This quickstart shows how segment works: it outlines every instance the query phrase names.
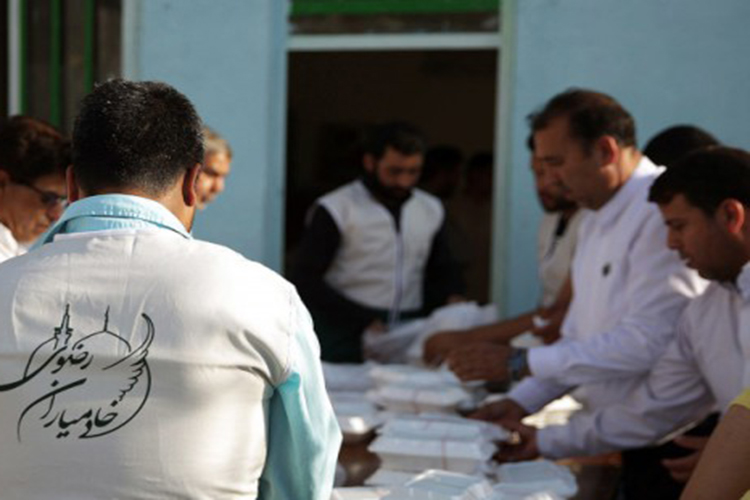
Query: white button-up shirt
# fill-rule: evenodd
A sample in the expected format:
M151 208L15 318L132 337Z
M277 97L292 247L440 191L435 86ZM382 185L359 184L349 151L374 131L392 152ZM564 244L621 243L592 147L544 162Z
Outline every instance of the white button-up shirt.
M20 255L26 252L26 248L18 243L9 229L0 222L0 262L2 262L13 257Z
M666 228L656 205L648 202L648 191L653 181L663 170L644 156L630 178L602 208L587 213L579 228L578 242L572 268L573 300L562 328L562 339L553 345L534 348L529 353L529 365L534 376L523 381L510 393L511 397L529 411L535 411L554 398L577 386L576 396L587 408L596 409L616 402L629 393L653 366L673 337L676 321L689 300L705 290L706 282L684 266L677 253L666 247Z
M556 232L561 220L561 213L545 214L541 221L538 236L538 251L539 273L542 290L540 305L544 307L550 307L557 298L560 290L568 277L575 250L578 230L584 211L578 210L567 222L567 226L562 235L557 236Z
M750 315L750 267L746 266L738 282L740 292L733 286L713 283L704 295L691 302L680 319L676 337L644 382L618 404L592 412L578 412L566 426L554 426L541 429L538 434L538 446L543 455L555 458L639 447L657 442L661 438L689 423L703 417L716 406L724 410L743 388L743 376L747 360L748 326L743 323Z

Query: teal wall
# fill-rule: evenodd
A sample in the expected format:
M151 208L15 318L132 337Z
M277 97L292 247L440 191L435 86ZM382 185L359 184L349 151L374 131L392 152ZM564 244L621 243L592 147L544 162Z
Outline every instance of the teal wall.
M571 86L593 88L613 95L633 114L637 122L639 142L642 146L653 134L674 123L693 123L709 130L724 143L750 149L750 66L747 54L750 47L750 3L746 0L511 0L504 0L504 55L502 96L505 131L502 137L504 174L497 183L503 194L496 210L496 220L505 227L504 235L498 239L498 253L501 257L495 275L503 279L495 294L504 298L505 313L513 314L534 306L538 293L534 250L537 224L541 214L534 195L524 143L528 129L524 118L553 95Z
M164 81L178 88L192 100L205 122L228 139L234 151L233 169L225 191L216 202L197 215L194 231L196 237L226 245L277 270L281 264L283 225L285 109L286 91L286 47L288 2L280 0L126 0L124 19L124 76L132 79Z

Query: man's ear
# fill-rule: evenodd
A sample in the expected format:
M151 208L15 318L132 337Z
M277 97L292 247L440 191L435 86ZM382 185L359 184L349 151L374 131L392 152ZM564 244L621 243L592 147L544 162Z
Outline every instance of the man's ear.
M741 202L735 199L730 198L722 201L717 209L716 213L719 220L727 230L732 234L739 234L746 230L745 225L748 222L747 217L747 209Z
M77 183L73 167L73 165L69 165L66 170L66 182L67 198L70 203L77 201L82 198L80 189Z
M186 205L191 207L196 205L198 200L197 189L197 180L200 174L202 166L199 162L185 172L183 179L182 191L183 199Z
M7 171L0 169L0 188L4 187L11 181L10 176Z
M595 147L596 151L599 156L600 164L603 165L610 165L617 162L619 158L620 149L619 145L614 137L607 135L605 135L596 140Z
M374 171L377 161L374 155L370 153L365 153L363 157L363 167L368 173L372 173Z

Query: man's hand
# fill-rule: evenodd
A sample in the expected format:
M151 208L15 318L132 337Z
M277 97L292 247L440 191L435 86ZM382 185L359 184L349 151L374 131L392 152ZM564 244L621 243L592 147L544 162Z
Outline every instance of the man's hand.
M469 418L491 422L498 424L504 427L520 422L528 413L522 406L512 399L506 398L492 403L491 403L480 408L475 412L469 415Z
M510 443L503 443L495 455L495 459L500 462L513 462L531 460L538 458L540 454L537 445L537 429L533 427L527 426L519 422L513 422L509 421L503 426L508 430L515 433L518 441Z
M463 331L443 331L435 334L429 337L424 344L423 351L423 360L430 365L438 365L446 359L451 351L465 344L469 339Z
M545 345L551 344L557 341L561 335L560 331L567 309L554 307L541 310L539 316L542 321L538 322L534 320L534 326L531 331L534 335L540 338Z
M509 377L509 371L507 362L511 352L511 347L497 344L485 343L475 343L457 348L451 351L447 359L448 367L463 381L481 380L486 381L506 381Z
M674 480L684 483L687 482L697 465L701 455L709 439L709 436L690 436L685 435L675 438L674 443L680 446L694 451L694 453L680 458L662 460L662 464L667 469Z

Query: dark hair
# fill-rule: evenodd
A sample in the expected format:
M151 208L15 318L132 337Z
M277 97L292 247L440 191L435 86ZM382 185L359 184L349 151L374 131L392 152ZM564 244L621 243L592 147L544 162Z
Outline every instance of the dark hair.
M190 101L182 94L167 84L156 82L137 82L115 79L97 86L94 91L83 99L80 112L75 124L73 136L73 164L77 180L83 189L91 193L110 188L136 188L150 195L160 195L171 186L184 171L203 161L204 146L201 130L202 123Z
M603 136L612 136L621 147L636 147L635 123L631 115L613 98L605 94L589 90L573 88L553 97L544 107L541 111L532 114L527 117L533 133L546 128L552 120L561 117L568 117L569 130L572 137L579 140L585 151L590 152L594 142Z
M714 147L693 152L669 168L656 179L650 189L649 201L661 204L670 203L677 194L683 195L690 204L702 210L709 215L713 215L721 202L727 199L735 199L746 206L750 206L750 153L739 149L724 147Z
M365 145L365 152L371 154L378 159L383 156L388 146L405 155L424 154L425 150L425 143L421 132L415 127L409 123L394 121L377 126L371 130Z
M526 145L527 149L531 152L535 152L535 142L533 133L530 133L527 137L526 141ZM530 122L532 120L531 115L529 118Z
M52 174L64 176L65 170L70 163L70 143L62 134L49 124L33 118L24 116L14 116L0 126L0 169L6 171L12 179L18 182L30 183L41 177Z
M677 125L668 128L660 132L650 139L643 151L646 156L658 165L669 167L689 153L707 147L720 145L719 141L709 133L704 130L692 125Z

